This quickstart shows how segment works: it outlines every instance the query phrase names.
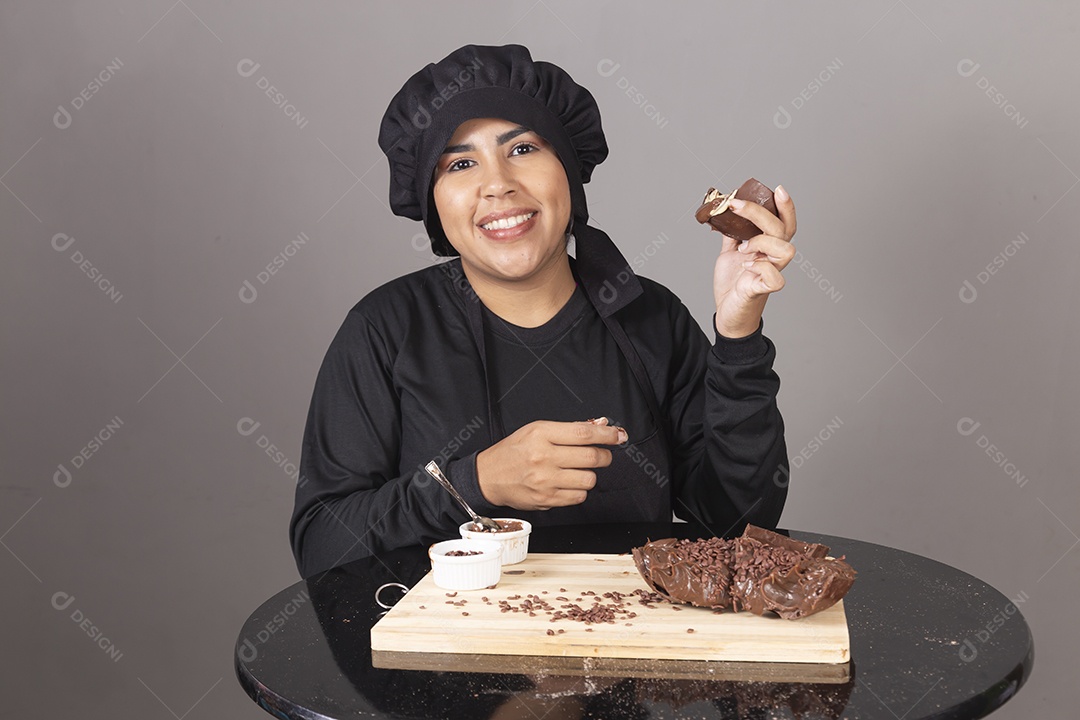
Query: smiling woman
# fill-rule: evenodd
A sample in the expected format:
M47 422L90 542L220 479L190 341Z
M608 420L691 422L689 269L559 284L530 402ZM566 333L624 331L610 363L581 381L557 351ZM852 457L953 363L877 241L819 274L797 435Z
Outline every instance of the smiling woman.
M525 327L536 327L548 321L568 300L575 286L566 251L570 228L571 203L566 171L551 145L535 132L501 119L485 118L466 121L457 128L435 169L433 195L442 226L454 248L460 253L462 265L477 294L488 308L507 321Z
M659 283L637 276L608 235L591 225L583 186L609 153L594 98L558 66L533 60L526 47L510 46L466 46L413 75L390 102L378 139L390 163L390 205L395 214L423 221L434 253L454 259L391 281L365 296L350 312L327 353L315 386L304 438L291 537L298 568L305 577L358 557L454 537L463 517L450 495L431 482L423 467L435 457L454 486L478 514L523 519L537 526L573 523L667 521L674 514L737 533L746 523L775 528L788 491L783 421L776 404L775 346L762 334L761 313L768 295L784 286L780 272L793 255L794 205L781 188L776 191L778 218L754 204L731 209L764 230L739 248L726 237L713 274L715 340L711 343L676 295Z

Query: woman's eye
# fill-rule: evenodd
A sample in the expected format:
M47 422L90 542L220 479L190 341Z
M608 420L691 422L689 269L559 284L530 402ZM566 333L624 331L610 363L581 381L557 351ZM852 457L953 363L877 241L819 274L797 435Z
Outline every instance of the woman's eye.
M511 156L525 154L529 154L540 149L536 144L528 142L520 142L511 149ZM467 169L475 162L466 158L462 158L448 163L446 170L448 172L453 172Z

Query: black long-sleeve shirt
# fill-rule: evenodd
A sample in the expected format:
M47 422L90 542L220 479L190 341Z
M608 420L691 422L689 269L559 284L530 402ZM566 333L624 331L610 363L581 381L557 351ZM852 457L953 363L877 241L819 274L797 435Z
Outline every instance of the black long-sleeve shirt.
M787 461L783 421L775 402L780 380L772 369L776 349L761 330L737 341L716 335L712 347L684 305L663 285L638 277L643 292L611 315L624 330L644 366L662 416L655 438L634 438L635 428L648 426L635 417L619 418L631 432L630 447L613 450L613 466L597 469L597 488L581 506L531 513L491 506L479 491L475 456L503 434L491 426L484 366L467 317L467 303L476 301L457 259L398 278L370 293L351 310L328 350L316 382L306 426L290 537L301 576L307 577L349 560L405 545L425 544L454 536L465 515L449 495L424 473L423 466L434 458L477 512L485 515L523 517L537 524L669 519L672 511L685 518L693 517L720 534L743 521L774 528L779 519L787 493ZM579 368L575 378L591 388L612 370L612 347L593 302L587 302L580 314L561 312L552 322L576 322L587 341L568 336L561 348ZM506 433L537 417L520 398L516 410L501 418ZM623 388L611 402L633 416L644 403ZM570 416L543 419L581 419L620 411L572 407ZM489 344L487 362L500 358L498 348ZM490 369L497 388L502 365ZM558 354L544 356L547 363L558 363Z

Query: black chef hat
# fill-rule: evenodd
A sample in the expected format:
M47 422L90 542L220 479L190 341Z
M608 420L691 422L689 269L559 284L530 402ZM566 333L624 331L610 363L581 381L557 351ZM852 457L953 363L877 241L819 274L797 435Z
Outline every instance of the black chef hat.
M642 290L626 260L604 232L587 224L588 212L583 184L589 182L593 169L609 155L602 127L599 110L591 93L555 64L533 60L528 49L520 45L490 46L467 45L414 74L395 95L381 121L378 143L390 161L390 208L397 215L424 222L435 254L443 256L459 255L446 238L437 214L431 187L434 168L458 125L473 118L494 117L517 123L532 130L552 144L566 171L571 196L578 274L593 303L605 317L638 296Z
M414 74L393 98L380 124L379 145L388 157L390 166L390 205L395 214L425 222L436 255L450 256L459 254L450 246L438 218L431 191L432 173L445 146L461 123L474 118L495 117L518 123L541 135L553 145L567 173L575 222L583 225L589 219L583 185L589 181L593 168L607 157L608 150L601 124L600 113L592 94L554 64L533 60L528 49L520 45L492 46L467 45Z

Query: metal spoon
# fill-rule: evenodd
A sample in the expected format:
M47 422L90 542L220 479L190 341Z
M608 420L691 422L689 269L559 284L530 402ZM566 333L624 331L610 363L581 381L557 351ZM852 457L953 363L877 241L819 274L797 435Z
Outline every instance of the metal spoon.
M454 498L468 513L475 524L488 531L498 532L502 529L500 525L492 519L484 516L480 516L473 510L445 476L435 461L431 461L425 466L425 470L451 494Z

